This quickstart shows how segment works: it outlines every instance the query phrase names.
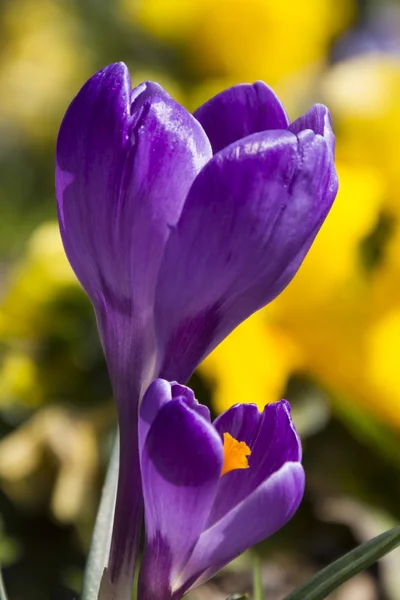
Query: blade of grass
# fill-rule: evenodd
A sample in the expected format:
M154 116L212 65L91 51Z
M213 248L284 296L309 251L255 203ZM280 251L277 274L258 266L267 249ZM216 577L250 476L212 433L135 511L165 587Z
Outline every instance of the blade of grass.
M400 545L400 526L397 526L392 529L359 546L323 569L301 586L286 596L285 600L323 600L333 591L349 579L370 566L379 559Z
M0 600L8 600L8 599L5 587L2 573L2 569L0 567Z
M97 600L101 578L108 561L112 530L119 465L119 439L117 434L112 451L102 492L99 509L96 518L95 526L85 571L84 578L82 596L82 600Z

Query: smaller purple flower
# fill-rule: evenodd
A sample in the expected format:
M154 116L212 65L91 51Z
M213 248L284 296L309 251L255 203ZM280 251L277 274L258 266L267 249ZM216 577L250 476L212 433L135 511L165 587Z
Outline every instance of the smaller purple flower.
M290 417L290 406L285 400L267 405L261 414L253 404L235 405L212 422L207 408L197 402L191 389L158 378L151 384L144 397L140 408L139 425L140 458L145 509L146 542L139 578L138 600L165 600L181 598L185 593L206 581L231 560L253 545L273 534L289 520L298 508L304 492L305 476L301 461L301 443Z

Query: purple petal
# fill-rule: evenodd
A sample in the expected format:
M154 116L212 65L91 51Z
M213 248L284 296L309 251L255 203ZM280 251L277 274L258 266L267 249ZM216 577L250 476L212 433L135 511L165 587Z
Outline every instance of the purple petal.
M157 84L146 82L131 91L130 77L125 64L119 63L104 68L86 83L68 108L58 136L56 187L61 234L67 255L74 270L95 306L111 373L114 382L123 365L128 362L127 368L134 369L138 380L151 353L151 340L148 331L149 308L152 304L158 268L171 227L177 222L188 191L198 172L211 156L211 150L207 137L198 122Z
M204 528L216 491L222 467L222 442L215 429L198 414L189 408L181 398L167 403L162 407L150 428L142 454L141 463L145 509L146 543L144 555L145 561L140 573L141 581L140 585L145 589L152 585L151 582L158 570L156 549L160 547L161 542L168 551L171 567L168 581L164 581L163 586L168 589L178 571L182 569L193 547Z
M201 124L207 134L215 153L232 143L254 133L276 129L288 129L289 121L282 103L270 87L261 81L251 84L240 84L225 90L209 100L195 111L194 115Z
M255 134L221 151L203 168L191 188L180 219L169 240L160 271L156 295L156 328L159 346L165 358L159 373L164 378L185 381L203 358L242 321L276 297L294 276L329 210L337 192L337 180L331 152L324 138L308 130L296 136L288 131L278 132L274 131Z
M223 433L227 432L239 441L244 441L249 447L253 447L255 441L258 435L259 430L262 417L260 412L255 404L236 404L216 418L213 424L215 428L223 439Z
M171 600L172 595L170 578L173 565L173 557L167 542L157 533L149 546L145 548L142 558L139 575L138 587L136 596L138 600Z
M325 138L332 151L333 155L335 151L335 137L333 133L330 113L327 107L321 104L315 104L310 110L290 124L289 130L298 135L303 130L309 129Z
M140 404L139 415L139 424L138 428L139 438L139 453L141 454L150 428L159 411L165 404L171 400L172 394L171 384L167 381L163 379L156 379L149 386Z
M56 188L59 219L61 232L68 257L79 279L92 298L102 295L102 278L108 279L113 276L115 250L110 256L107 242L111 242L108 230L115 219L110 220L120 201L118 195L127 154L131 145L132 118L130 114L131 98L130 78L125 65L118 63L107 67L93 76L83 87L68 109L61 126L57 142Z
M235 470L228 473L220 479L216 498L206 526L210 527L249 495L275 472L279 470L286 462L297 462L301 460L301 442L292 422L290 414L290 405L285 401L281 401L266 405L262 414L258 413L258 422L255 426L255 416L251 415L251 422L248 409L249 405L243 405L242 414L243 419L241 428L238 426L239 414L230 414L239 412L235 407L228 410L215 421L214 425L222 438L224 432L229 433L239 441L246 441L252 452L249 458L249 468L245 470Z
M163 379L156 379L150 385L144 395L140 404L139 415L139 450L141 454L149 430L160 409L169 401L179 399L187 405L190 409L194 411L210 423L210 412L208 408L197 401L192 390L185 386L175 383L171 383Z
M304 492L305 478L304 471L300 463L286 463L286 464L212 527L206 530L201 536L185 568L176 583L180 588L180 592L185 592L191 587L196 587L206 581L225 565L247 549L270 536L287 523L296 511L301 501Z
M193 410L198 414L204 418L207 422L211 422L210 411L208 407L198 402L198 401L195 397L193 390L185 386L179 384L175 382L171 383L172 394L173 398L181 398L189 408Z

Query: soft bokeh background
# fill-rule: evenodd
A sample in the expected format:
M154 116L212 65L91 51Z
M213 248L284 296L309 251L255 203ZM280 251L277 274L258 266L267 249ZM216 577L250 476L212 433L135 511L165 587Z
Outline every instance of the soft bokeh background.
M217 91L232 84L263 79L277 90L293 119L317 100L330 106L337 138L337 162L341 186L337 202L297 277L277 301L244 323L204 363L192 380L198 396L217 413L236 402L256 402L260 407L285 395L292 403L295 420L304 441L304 462L309 480L303 506L288 527L256 550L262 557L262 573L269 600L278 599L321 566L400 519L400 3L365 0L79 0L1 0L0 11L0 558L11 600L70 600L76 598L115 423L115 410L92 311L64 257L55 220L53 181L54 146L59 123L70 100L89 76L107 63L122 59L129 65L135 84L146 78L156 80L191 110ZM399 556L393 555L331 596L339 600L397 600L400 590ZM231 566L196 598L224 598L231 591L250 591L250 555Z

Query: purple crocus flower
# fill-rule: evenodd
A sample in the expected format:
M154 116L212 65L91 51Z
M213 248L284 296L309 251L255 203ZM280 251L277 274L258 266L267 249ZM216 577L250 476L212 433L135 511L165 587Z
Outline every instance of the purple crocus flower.
M137 413L139 401L150 382L158 376L185 383L199 362L242 321L276 297L294 276L328 212L337 193L337 178L333 162L334 142L328 110L319 104L291 124L277 96L263 83L236 86L211 99L192 116L155 83L146 82L131 90L129 72L123 62L105 67L84 85L66 112L57 141L56 193L61 234L68 259L94 306L118 410L120 430L120 470L109 574L119 598L129 597L142 511L137 440Z
M140 457L145 510L146 541L139 577L138 600L177 600L189 590L206 581L227 563L251 546L271 535L285 524L295 513L303 495L305 479L301 462L301 444L291 420L289 403L283 401L268 405L261 414L254 404L235 405L212 422L207 408L197 403L191 389L159 379L151 384L144 397L140 408L139 425Z

